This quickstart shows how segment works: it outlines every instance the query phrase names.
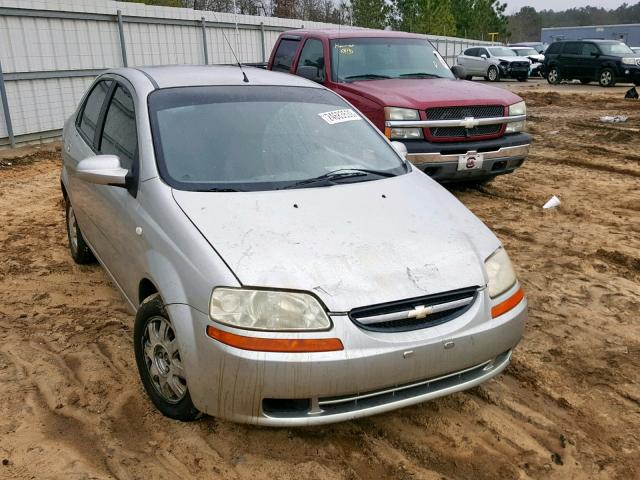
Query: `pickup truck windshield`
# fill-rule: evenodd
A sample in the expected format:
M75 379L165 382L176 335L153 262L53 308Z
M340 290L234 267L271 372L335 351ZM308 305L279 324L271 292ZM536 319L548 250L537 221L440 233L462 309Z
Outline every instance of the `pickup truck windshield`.
M175 189L197 191L248 191L319 186L375 180L406 173L408 169L394 150L374 128L337 95L318 87L250 86L215 86L160 89L151 94L148 101L154 146L160 174L163 180Z
M331 60L332 78L334 82L346 82L394 78L455 78L447 64L437 51L427 40L415 38L346 38L331 41Z

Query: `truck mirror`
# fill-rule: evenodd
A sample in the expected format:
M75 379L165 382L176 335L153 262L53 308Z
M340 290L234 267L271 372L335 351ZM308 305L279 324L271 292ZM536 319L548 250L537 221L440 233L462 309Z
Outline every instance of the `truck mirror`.
M454 75L457 79L465 79L467 75L466 74L464 67L463 67L459 65L454 65L456 66L451 67L451 70Z
M320 76L320 71L317 67L313 66L299 66L296 73L300 76L309 80L319 83L323 83L324 79Z

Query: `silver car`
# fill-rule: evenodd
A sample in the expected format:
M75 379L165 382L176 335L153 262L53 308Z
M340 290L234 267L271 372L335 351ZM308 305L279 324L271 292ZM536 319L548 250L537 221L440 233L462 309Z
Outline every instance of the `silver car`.
M71 255L78 264L99 260L135 313L134 346L139 375L151 400L165 416L190 421L205 413L240 422L279 426L330 423L392 410L478 385L505 369L521 336L526 317L526 299L506 253L493 233L441 186L406 161L401 148L390 144L368 120L337 94L301 77L246 68L246 82L238 67L160 67L110 70L98 77L64 128L64 159L61 177Z
M457 64L463 67L465 71L467 80L471 80L473 77L480 76L489 81L496 82L503 78L513 78L519 81L527 81L531 64L530 60L526 58L520 57L510 48L499 46L492 46L488 47L473 47L465 50L462 54L457 57Z

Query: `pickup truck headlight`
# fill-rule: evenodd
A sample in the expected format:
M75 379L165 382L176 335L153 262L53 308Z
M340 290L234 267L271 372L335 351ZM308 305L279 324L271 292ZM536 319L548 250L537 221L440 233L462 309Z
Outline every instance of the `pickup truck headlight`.
M490 298L495 298L506 291L514 285L516 281L516 275L508 255L504 249L500 246L485 262L485 268L488 278L488 290Z
M399 120L416 120L416 121L420 120L420 115L418 110L395 107L385 107L385 119L390 121ZM387 137L393 140L398 140L423 139L423 133L421 128L401 128L395 127L387 130L386 129Z
M509 116L513 116L526 115L526 105L524 101L522 101L509 106ZM524 128L525 124L524 120L520 122L516 122L508 123L506 129L506 133L512 133L521 132Z
M274 331L293 331L326 330L331 327L331 322L327 314L316 298L309 294L297 292L220 287L214 289L211 295L209 313L212 320L229 326L246 329Z

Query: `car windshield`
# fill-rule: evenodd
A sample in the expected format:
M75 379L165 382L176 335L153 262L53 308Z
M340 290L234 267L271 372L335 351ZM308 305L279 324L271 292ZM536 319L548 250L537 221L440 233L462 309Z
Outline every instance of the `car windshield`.
M511 49L504 47L489 47L488 50L492 56L497 57L511 56L515 56L513 51Z
M598 45L604 55L612 55L616 56L617 55L634 54L633 50L624 43L601 43Z
M446 62L434 47L426 39L414 38L346 38L331 41L331 65L333 81L344 82L390 78L455 78Z
M301 182L337 171L341 172L344 182L368 181L405 173L408 169L396 152L372 126L339 97L331 92L317 88L273 86L208 86L161 89L149 95L149 110L155 151L161 178L174 188L193 191L270 190L290 187ZM308 186L323 186L330 183L326 182Z
M524 56L522 57L531 56L536 56L539 54L538 53L535 49L531 48L527 48L523 49L514 49L513 51L519 56Z

